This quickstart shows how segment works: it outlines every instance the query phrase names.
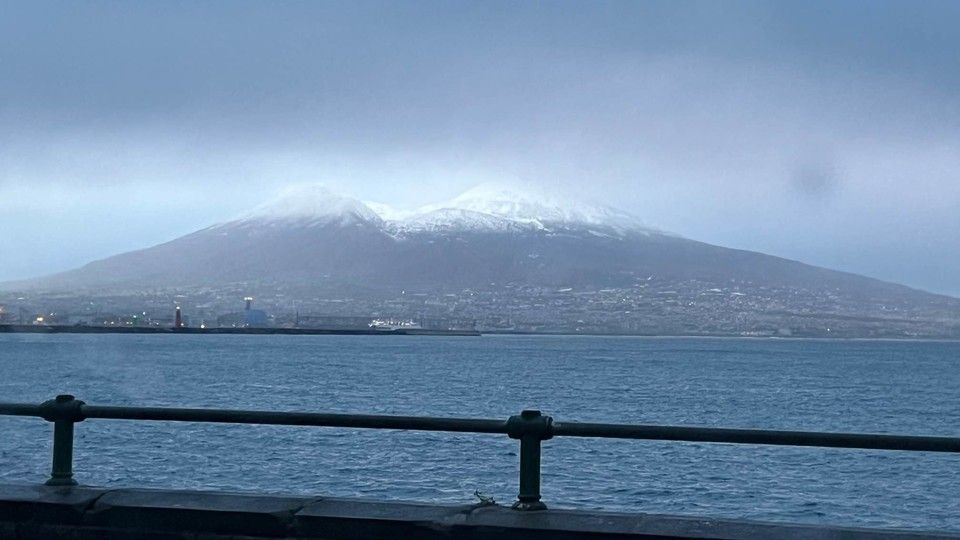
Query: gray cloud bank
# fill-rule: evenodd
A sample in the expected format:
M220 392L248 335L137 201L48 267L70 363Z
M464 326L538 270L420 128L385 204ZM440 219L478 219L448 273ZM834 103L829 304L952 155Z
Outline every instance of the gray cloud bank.
M0 280L61 270L90 259L164 240L240 213L290 183L323 182L359 197L407 207L442 200L483 181L538 183L617 205L662 228L721 245L752 249L958 295L960 289L960 69L960 4L949 2L817 2L363 3L18 3L4 3L0 36Z

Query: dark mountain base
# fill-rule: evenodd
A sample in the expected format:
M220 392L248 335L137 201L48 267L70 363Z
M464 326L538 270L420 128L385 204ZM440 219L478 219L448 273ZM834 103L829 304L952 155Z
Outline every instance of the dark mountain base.
M177 302L193 326L240 326L243 297L255 296L260 326L300 327L303 319L356 317L432 321L431 328L495 331L685 335L850 337L863 338L960 338L960 300L895 284L753 252L719 247L666 234L637 231L621 232L560 224L540 229L400 231L355 216L349 220L321 223L240 221L212 227L157 246L104 259L65 273L4 287L17 293L0 294L5 322L33 321L35 317L61 324L138 324L169 319Z

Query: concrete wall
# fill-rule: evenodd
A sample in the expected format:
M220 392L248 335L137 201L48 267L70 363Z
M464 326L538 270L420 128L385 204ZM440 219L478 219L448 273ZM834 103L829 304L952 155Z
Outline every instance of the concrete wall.
M519 512L500 506L454 506L352 499L133 489L104 489L85 487L61 488L31 485L0 485L0 538L33 539L47 538L92 539L112 538L133 539L299 538L350 539L511 539L680 539L703 538L736 540L759 539L805 540L913 540L943 538L960 539L960 534L931 533L790 525L655 515L551 510L536 512Z

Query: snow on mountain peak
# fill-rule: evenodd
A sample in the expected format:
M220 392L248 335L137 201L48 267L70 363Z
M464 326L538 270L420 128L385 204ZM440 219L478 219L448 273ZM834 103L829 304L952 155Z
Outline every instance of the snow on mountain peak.
M244 218L244 220L277 221L300 221L312 223L328 223L337 222L345 224L361 221L378 223L382 221L379 215L361 201L338 194L322 185L301 185L286 189L275 198L257 207Z
M572 197L561 197L543 190L531 188L521 189L492 183L480 185L437 207L453 208L488 214L517 222L533 224L540 227L555 226L586 226L613 229L620 233L627 231L652 231L637 218L629 214L610 207L578 201Z
M514 232L535 230L580 229L603 235L612 234L621 235L632 232L647 234L657 231L646 226L634 216L607 206L586 203L574 197L562 197L554 193L529 188L523 189L489 183L479 185L444 203L428 205L415 210L400 210L382 203L365 202L338 194L321 185L302 185L287 189L276 198L254 209L241 221L293 222L313 225L334 223L346 225L362 222L374 224L393 234L424 232L479 231Z
M530 225L491 214L456 208L440 208L436 209L427 209L409 216L404 219L393 222L394 228L397 232L441 232L474 231L518 232L531 229Z

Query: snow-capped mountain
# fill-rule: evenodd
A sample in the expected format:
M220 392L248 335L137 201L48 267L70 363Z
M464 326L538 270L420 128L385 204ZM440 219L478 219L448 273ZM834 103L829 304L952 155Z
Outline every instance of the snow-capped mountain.
M139 305L145 294L164 297L176 294L220 303L249 294L273 299L277 310L312 303L316 311L353 315L386 314L487 319L492 328L513 328L613 332L768 335L786 328L810 335L835 336L839 327L847 337L960 336L960 301L857 275L825 269L759 253L714 246L651 229L629 213L570 197L484 185L441 203L414 209L398 209L379 203L365 203L318 186L299 186L241 216L149 248L116 255L61 274L0 286L19 296L75 297L88 306L90 297L130 298L130 305Z
M514 232L534 230L554 231L571 230L592 231L596 234L626 235L631 234L662 234L628 213L606 206L579 201L572 197L565 198L543 191L514 189L494 184L482 184L448 201L409 210L401 210L382 203L365 202L336 193L325 187L317 185L302 186L285 190L279 197L256 208L251 212L224 226L241 223L295 223L303 226L362 223L379 227L389 234L402 236L422 232Z
M16 285L28 287L111 290L181 286L217 287L232 283L270 283L327 290L343 286L394 292L409 289L446 291L517 284L535 287L635 288L653 277L671 284L696 283L720 289L732 283L751 283L762 290L819 291L832 298L839 292L880 301L925 294L897 285L757 253L719 247L656 231L626 212L569 198L483 185L446 202L412 210L398 210L378 203L365 203L314 185L289 190L245 215L153 247L96 261L78 269Z
M161 296L177 293L220 301L249 293L273 298L279 307L307 300L348 315L394 313L491 319L493 326L576 331L584 325L597 331L708 333L778 332L780 328L798 328L809 335L834 335L835 328L846 328L844 336L960 336L960 301L894 284L754 252L714 246L651 229L629 213L570 197L484 185L444 202L414 209L398 209L379 203L365 203L318 186L299 186L233 220L212 226L159 245L98 260L72 271L23 282L0 284L0 290L25 291L60 299L68 292L83 299L104 296L132 298L135 305L148 290Z

